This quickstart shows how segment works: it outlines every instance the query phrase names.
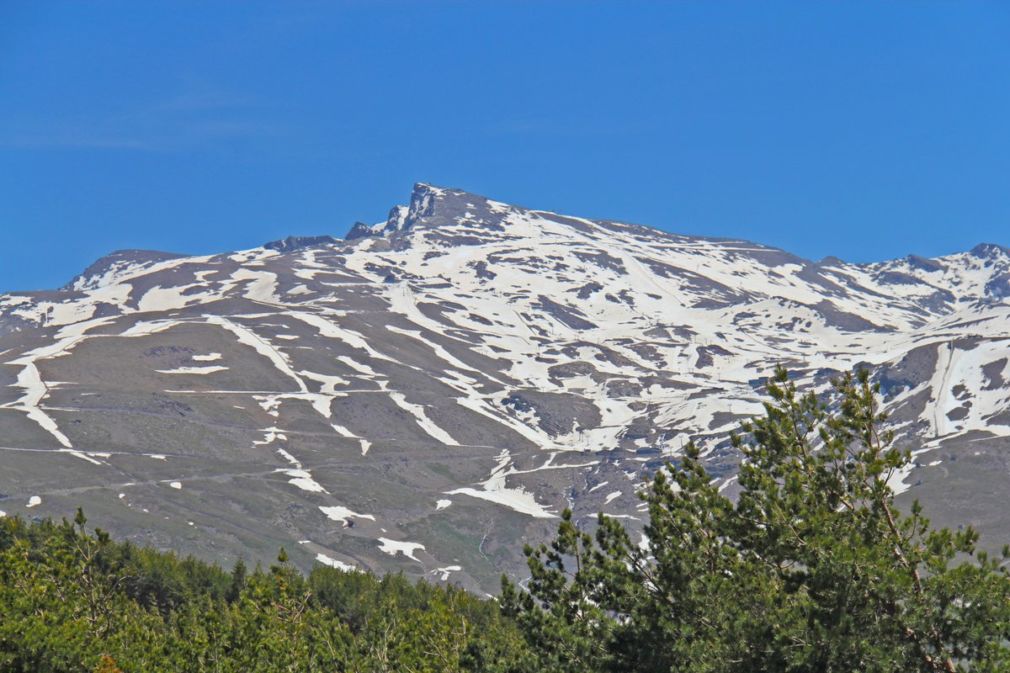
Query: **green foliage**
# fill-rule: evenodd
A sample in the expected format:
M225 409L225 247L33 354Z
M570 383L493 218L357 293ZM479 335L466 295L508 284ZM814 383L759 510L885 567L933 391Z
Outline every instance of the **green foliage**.
M288 671L554 673L672 671L690 673L993 672L1010 670L1010 582L1002 563L978 550L975 530L933 529L917 503L908 512L897 509L887 481L907 467L911 456L893 447L868 376L844 377L826 399L799 394L782 370L769 382L765 415L743 425L733 441L743 455L735 501L722 494L704 468L697 447L642 486L648 514L643 546L617 520L601 515L593 534L579 528L566 511L553 542L526 549L531 577L525 588L504 580L500 603L479 599L458 589L319 566L305 577L292 567L283 548L273 566L251 571L240 561L228 572L214 565L113 541L100 529L89 530L82 510L71 521L28 523L17 517L0 519L0 671L53 673L158 671L236 673Z
M645 548L635 544L617 521L601 514L593 537L577 528L566 511L554 542L526 551L532 578L526 591L503 579L502 608L517 621L540 669L560 671L815 672L1010 671L1010 581L1001 562L976 549L978 534L969 527L954 531L932 528L917 503L906 513L896 508L888 481L910 463L910 455L893 447L872 385L865 373L838 380L831 399L799 394L782 370L769 383L764 416L744 424L734 442L744 456L738 478L740 493L735 502L721 494L700 462L698 448L691 446L682 461L655 475L642 495L649 511Z
M73 523L28 523L18 518L0 519L0 671L59 673L66 672L207 671L243 673L286 671L408 671L434 673L465 670L463 660L480 640L522 643L513 625L501 617L497 605L453 588L410 583L401 576L377 578L369 574L318 567L306 578L289 565L284 554L266 571L250 571L239 561L230 573L203 562L111 541L103 531L87 532L85 515L79 511Z

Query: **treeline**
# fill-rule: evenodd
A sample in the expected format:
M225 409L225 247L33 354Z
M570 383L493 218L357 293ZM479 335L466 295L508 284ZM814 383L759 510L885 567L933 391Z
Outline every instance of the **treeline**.
M601 516L592 534L577 527L566 511L552 543L526 548L531 577L526 589L505 580L499 600L483 600L457 589L322 567L303 577L280 555L275 566L250 571L239 563L230 573L210 564L113 541L102 531L89 532L82 512L74 522L29 524L17 518L0 521L0 671L62 672L207 671L587 672L784 673L938 673L1010 671L1010 580L1005 569L1008 553L996 559L977 549L978 536L972 528L934 529L916 503L907 512L896 507L889 481L909 467L911 455L894 447L868 375L843 377L828 396L801 395L781 370L769 382L765 415L743 425L733 439L742 456L734 499L727 498L704 468L696 447L642 486L648 513L645 544L615 519Z
M285 561L283 552L271 568L249 570L240 562L228 573L216 565L111 540L100 529L90 533L80 512L75 521L27 523L19 518L0 519L0 672L63 673L87 671L255 672L300 671L414 671L420 673L467 670L467 650L480 650L475 641L490 641L504 651L521 649L521 637L513 623L501 615L496 604L455 588L411 582L396 574L382 577L319 566L306 577Z

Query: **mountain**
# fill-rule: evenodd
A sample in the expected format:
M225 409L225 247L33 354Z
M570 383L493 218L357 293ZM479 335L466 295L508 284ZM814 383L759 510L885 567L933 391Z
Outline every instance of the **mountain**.
M66 516L81 504L93 522L130 539L219 561L272 559L283 545L296 563L391 570L493 592L500 572L523 576L522 543L547 538L566 505L584 522L601 510L636 524L643 516L635 486L694 439L726 489L732 489L737 457L726 438L740 420L761 411L762 382L776 364L786 365L802 385L822 390L838 372L871 365L877 373L899 443L916 453L916 467L891 481L904 499L921 498L938 523L973 523L1000 543L1010 532L1000 493L1007 488L1010 426L1010 249L988 244L934 260L913 256L867 265L830 258L815 262L747 241L675 235L642 226L580 218L517 207L466 192L418 184L407 205L394 207L385 223L355 225L346 238L294 237L237 253L195 257L145 251L120 251L99 260L61 290L2 295L0 302L0 507L8 514Z

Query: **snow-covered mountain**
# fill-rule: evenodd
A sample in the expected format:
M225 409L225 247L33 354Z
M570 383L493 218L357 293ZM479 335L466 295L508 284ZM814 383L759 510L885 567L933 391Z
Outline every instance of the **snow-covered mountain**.
M894 486L924 500L940 522L968 520L996 534L1010 531L1001 503L1010 451L1010 250L992 244L933 260L913 256L872 264L804 260L783 251L744 241L672 235L651 228L519 208L469 193L418 184L407 206L394 207L385 223L355 225L346 238L291 238L239 253L191 257L144 251L119 251L96 262L61 290L0 296L0 509L9 514L68 514L82 504L93 521L121 535L227 562L238 555L267 561L284 545L296 562L394 570L493 591L500 571L522 574L521 543L549 535L565 505L583 519L601 510L636 521L643 513L634 493L640 478L696 439L715 473L731 488L735 457L725 439L741 418L760 412L761 381L781 362L807 385L822 386L834 373L867 364L877 368L901 440L915 450L920 464Z

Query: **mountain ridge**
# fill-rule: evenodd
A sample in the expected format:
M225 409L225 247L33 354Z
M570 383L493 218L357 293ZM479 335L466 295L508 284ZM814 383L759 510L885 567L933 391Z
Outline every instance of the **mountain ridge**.
M968 253L980 258L985 258L998 253L1010 257L1010 247L992 242L981 242L966 250L928 257L910 253L901 257L891 258L868 262L850 262L831 255L815 260L798 255L785 249L756 242L748 239L676 233L645 224L602 220L626 227L640 227L651 232L718 242L733 242L760 247L779 252L815 266L835 266L839 264L848 264L867 267L906 260L910 265L934 266L937 260ZM410 206L394 206L385 220L375 224L368 224L360 221L353 224L341 239L329 234L292 235L266 242L259 247L284 251L336 243L340 240L351 241L363 238L376 237L396 231L405 226L396 222L409 211ZM169 252L151 249L124 249L113 251L100 257L60 289L70 289L78 278L95 274L88 271L97 265L111 263L127 255L178 257L201 257L205 255ZM418 182L413 185L410 202L434 191L491 200L486 197L462 189L438 186L432 183ZM546 210L513 206L533 213L579 220L584 219Z
M940 504L939 516L978 518L984 531L1010 527L988 490L963 487L968 480L1002 485L1010 419L1006 286L1010 265L1006 247L987 244L932 260L911 256L867 264L808 260L762 244L668 233L649 227L521 208L467 192L418 183L408 202L346 240L328 236L291 237L243 251L195 256L123 251L94 263L65 290L0 294L0 510L65 513L82 503L101 525L129 538L224 561L239 556L268 561L283 544L303 567L315 562L443 578L486 592L501 572L522 577L521 541L544 539L566 505L584 522L601 509L636 526L642 518L635 485L696 440L711 472L732 492L737 455L727 439L730 429L760 409L762 381L778 365L787 366L806 390L825 390L831 377L864 365L876 371L900 442L921 460L910 472L893 476L896 490Z

